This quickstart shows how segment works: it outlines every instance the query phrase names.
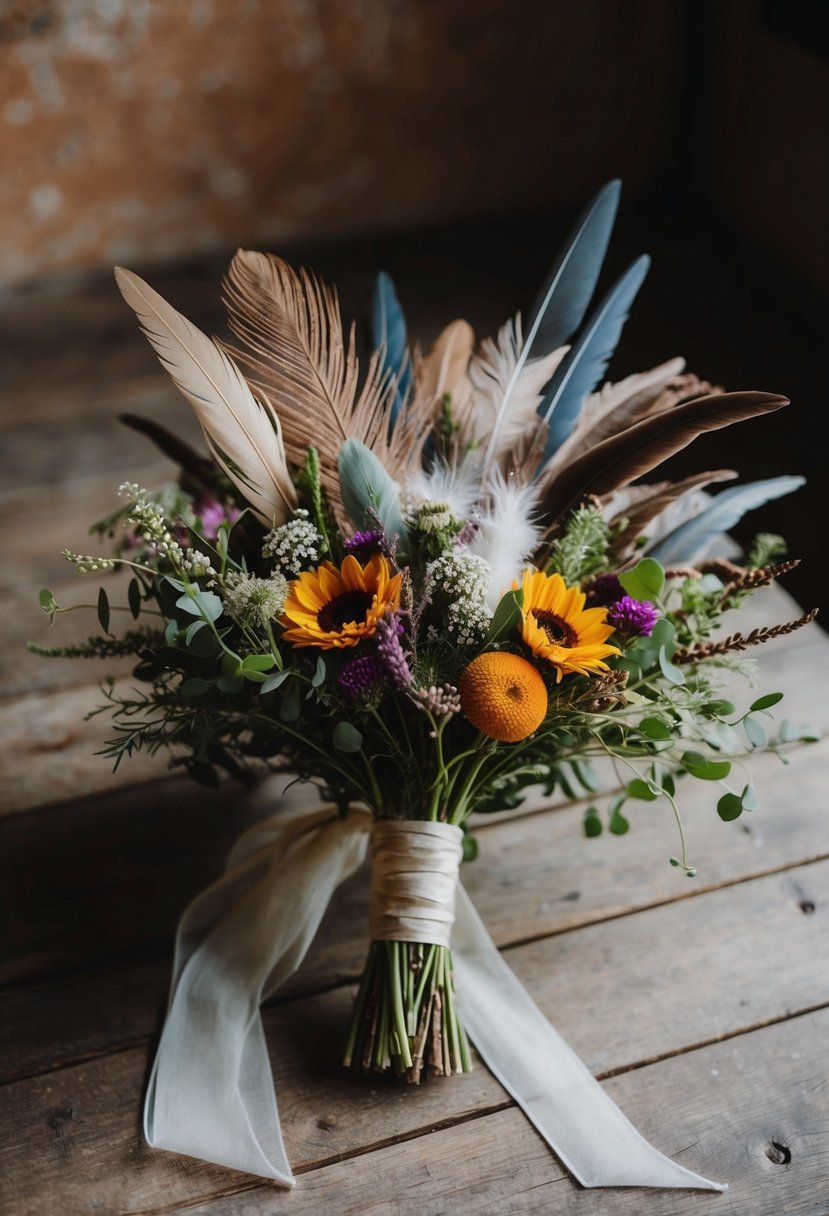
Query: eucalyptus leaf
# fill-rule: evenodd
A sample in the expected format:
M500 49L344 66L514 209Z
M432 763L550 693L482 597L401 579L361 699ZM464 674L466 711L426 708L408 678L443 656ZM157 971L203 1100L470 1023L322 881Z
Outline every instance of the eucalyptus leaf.
M653 801L660 796L661 791L655 788L651 783L639 778L635 778L628 783L625 790L626 796L635 799L649 801Z
M682 765L690 775L699 779L708 780L721 780L728 776L731 770L731 764L727 761L719 761L711 760L701 753L693 751L685 751L682 756Z
M195 637L206 625L205 619L198 619L188 626L185 635L185 643L189 648L192 642Z
M583 827L584 835L589 838L596 837L602 834L602 822L595 806L589 806L584 813L583 820Z
M767 733L762 723L756 718L749 715L743 721L743 727L747 737L752 746L758 748L763 747L767 741Z
M323 657L321 654L317 659L316 667L312 677L311 682L313 688L319 688L325 681L327 673L326 665Z
M268 693L280 687L288 678L292 674L290 670L281 670L267 677L260 688L260 696Z
M664 587L665 579L664 571L659 562L652 558L642 558L633 569L620 575L619 580L629 596L636 600L654 602L658 600Z
M758 795L751 784L746 784L741 794L741 802L744 810L750 812L757 810L760 806Z
M347 721L341 721L335 726L332 737L333 746L340 752L349 753L356 753L362 748L363 737L359 730Z
M668 657L664 645L659 648L658 658L659 664L662 673L669 682L675 685L685 685L685 676L680 667L672 663Z
M727 793L719 799L717 806L717 812L722 820L728 822L735 820L741 815L743 808L742 800L738 795L731 793Z
M785 695L779 691L762 696L754 701L750 706L750 711L755 712L767 709L779 703Z

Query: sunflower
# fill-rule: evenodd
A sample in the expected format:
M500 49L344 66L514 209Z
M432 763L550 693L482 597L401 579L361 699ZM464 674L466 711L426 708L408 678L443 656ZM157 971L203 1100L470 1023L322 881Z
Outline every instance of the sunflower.
M552 664L556 669L557 683L567 673L589 674L608 669L604 657L621 653L617 647L605 644L607 639L614 631L607 621L605 608L584 608L586 596L578 587L568 587L559 573L547 576L543 572L528 570L523 575L522 638L533 654Z
M384 555L376 554L364 566L352 555L346 556L340 568L326 560L314 571L304 572L291 582L280 622L283 628L283 638L297 647L311 646L328 649L356 646L361 640L374 634L378 620L388 612L399 609L402 574L391 575L390 567Z

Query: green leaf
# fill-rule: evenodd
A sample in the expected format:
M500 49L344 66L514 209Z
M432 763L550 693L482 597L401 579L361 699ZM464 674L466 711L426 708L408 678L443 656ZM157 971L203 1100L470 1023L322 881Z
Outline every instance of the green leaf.
M464 834L463 841L463 861L466 862L474 861L478 855L478 845L477 838L467 830Z
M589 792L599 792L601 785L597 778L593 767L589 760L581 760L573 759L570 761L573 772L583 787Z
M184 681L179 688L179 693L186 698L202 696L208 690L210 686L209 682L199 677L193 677Z
M742 722L746 735L753 747L759 748L764 746L767 740L767 734L765 728L759 720L751 716L747 716Z
M221 676L217 683L219 690L228 695L234 695L239 693L242 689L244 685L244 680L242 676L237 674L227 674Z
M212 622L218 619L222 615L223 607L221 599L213 593L199 590L194 592L182 595L176 602L176 607L183 611L195 616L200 616Z
M586 810L583 817L583 830L586 837L590 838L599 836L603 832L602 823L597 810L595 806L589 806Z
M165 641L167 645L172 646L175 644L179 634L179 627L177 622L170 620L165 627Z
M110 607L107 593L105 589L101 587L98 594L97 609L97 614L99 622L104 632L110 634L109 623L110 625Z
M359 730L347 721L339 721L334 729L332 739L333 745L336 750L346 753L356 753L362 748L363 737Z
M765 710L779 703L783 699L784 694L780 692L774 692L760 697L751 704L750 709L752 712Z
M263 695L274 690L282 685L292 672L289 670L283 670L267 677L260 688L260 695Z
M722 820L728 822L735 820L741 815L743 808L742 800L738 795L731 793L727 793L719 799L717 806L717 812Z
M324 659L321 654L317 659L316 667L311 682L313 688L318 688L325 682L327 671Z
M619 580L628 595L634 599L652 602L657 601L664 587L665 579L664 571L659 562L651 558L642 558L633 569L620 575Z
M185 644L189 647L192 641L192 640L201 629L205 628L206 623L203 619L199 619L190 624L187 629L185 635Z
M654 717L646 717L640 722L637 729L648 738L660 741L664 741L672 739L672 731L662 719Z
M42 609L47 612L51 611L55 601L52 592L48 589L44 588L39 593L39 604Z
M521 620L521 609L523 601L523 589L510 590L502 597L497 606L489 627L482 649L486 650L492 647L496 641L500 641L516 631Z
M691 776L706 780L722 780L730 773L731 765L729 761L712 761L702 754L694 751L685 751L682 756L682 765Z
M129 583L127 595L128 603L133 619L137 620L141 613L142 593L141 584L137 578L133 577Z
M623 835L628 832L630 825L628 820L622 815L620 811L617 811L611 815L609 822L609 831L615 835Z
M759 807L759 799L757 794L752 785L747 784L744 788L741 794L741 802L744 810L750 812L757 810Z
M669 682L675 685L685 685L685 678L684 674L680 668L671 662L667 655L665 646L664 645L659 648L658 659L660 668L662 673Z
M626 796L639 800L652 801L659 797L661 792L654 788L652 784L642 779L637 778L629 782L626 788Z
M390 542L397 535L399 551L404 551L410 534L404 521L400 500L400 489L376 455L356 438L346 438L339 451L338 462L339 477L343 503L347 514L354 526L359 529L376 527L378 518Z
M258 672L260 673L270 671L275 665L275 661L272 654L262 655L252 654L245 657L242 662L241 669L243 673L252 672Z
M732 715L736 712L736 708L732 702L722 699L718 699L705 703L701 708L701 712L709 716L723 717L727 717Z

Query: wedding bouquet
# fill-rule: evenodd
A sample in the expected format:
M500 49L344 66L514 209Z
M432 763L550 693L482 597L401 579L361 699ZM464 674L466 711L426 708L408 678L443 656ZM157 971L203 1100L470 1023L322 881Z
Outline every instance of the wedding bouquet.
M464 319L450 323L427 351L410 342L395 288L384 273L376 280L369 359L358 361L356 328L345 330L335 290L275 256L239 250L223 282L231 338L206 337L132 272L117 269L118 287L173 381L195 410L209 449L207 457L149 421L130 418L181 470L175 485L121 487L122 506L95 530L116 543L104 557L65 552L81 573L129 568L129 628L116 633L107 590L98 593L101 634L83 645L41 652L82 656L135 655L138 689L107 688L114 733L104 753L114 759L164 748L199 782L276 770L315 785L344 818L355 804L371 812L374 874L370 949L343 1055L351 1068L390 1070L410 1081L471 1067L465 1027L456 1004L450 936L458 862L476 855L470 816L515 808L530 787L575 798L600 791L592 758L609 757L615 775L603 820L613 834L626 832L629 800L662 801L677 819L679 846L670 864L693 876L681 822L682 790L695 779L712 785L716 813L728 821L757 806L757 793L731 764L762 747L782 748L801 736L789 723L771 740L762 721L782 694L769 691L739 710L717 688L722 671L745 667L744 650L803 626L815 613L744 633L722 629L724 616L793 566L779 537L762 533L739 562L726 534L748 510L796 489L804 479L789 475L708 493L738 473L722 468L672 480L642 480L701 434L780 409L788 401L775 393L722 391L686 372L680 358L612 384L602 381L650 261L640 257L590 310L617 209L619 184L602 189L578 220L530 309L481 342ZM588 837L602 831L603 818L592 804L583 823ZM40 606L53 617L64 609L44 590Z

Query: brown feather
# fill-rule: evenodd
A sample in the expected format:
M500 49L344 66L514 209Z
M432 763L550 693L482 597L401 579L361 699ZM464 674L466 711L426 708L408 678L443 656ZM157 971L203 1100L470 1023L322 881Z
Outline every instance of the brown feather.
M286 452L293 465L303 465L309 445L318 449L323 484L335 506L339 503L338 453L346 438L354 437L374 451L394 477L395 473L387 442L388 412L394 382L382 373L379 354L372 355L361 390L353 325L346 341L336 291L305 270L295 271L278 257L240 249L234 256L223 286L230 327L243 347L225 347L249 371L249 382L271 399L280 419Z
M610 437L589 450L561 471L544 489L540 503L540 512L547 517L548 528L589 494L602 496L647 474L702 434L781 408L789 403L787 398L779 395L759 392L736 392L702 397L661 412L635 424L621 434Z
M644 486L629 488L645 491L637 504L618 514L627 518L627 523L623 531L613 541L613 552L618 555L623 554L649 524L681 496L695 489L702 488L710 484L735 479L738 475L737 471L724 469L705 472L688 477L678 482L663 481L648 487Z

